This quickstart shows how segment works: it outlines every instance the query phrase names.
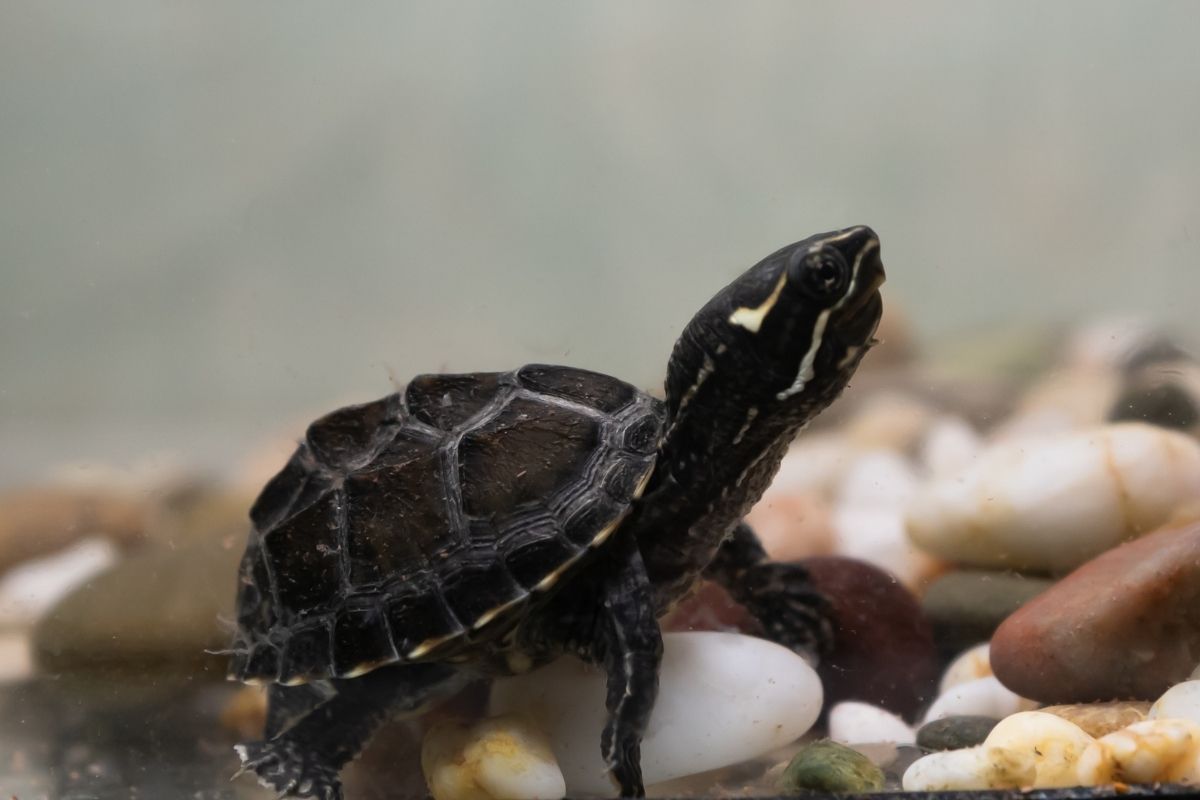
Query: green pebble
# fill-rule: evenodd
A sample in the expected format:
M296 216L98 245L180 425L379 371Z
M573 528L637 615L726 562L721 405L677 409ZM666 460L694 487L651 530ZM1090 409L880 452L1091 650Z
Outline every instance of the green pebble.
M850 748L827 739L822 739L808 745L798 752L788 765L781 778L781 786L784 791L856 792L877 791L883 789L885 781L884 773L862 754Z

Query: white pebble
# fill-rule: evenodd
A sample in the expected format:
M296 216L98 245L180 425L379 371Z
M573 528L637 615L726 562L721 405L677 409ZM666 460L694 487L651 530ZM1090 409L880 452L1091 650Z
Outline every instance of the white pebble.
M991 677L993 673L990 664L990 645L985 642L960 653L947 668L942 677L939 686L939 694L945 694L958 685L983 678Z
M924 550L948 560L976 566L1068 570L1131 537L1154 529L1200 495L1200 444L1189 436L1140 423L1122 423L1082 432L1046 437L1040 440L1003 443L987 449L963 474L936 478L922 488L907 507L907 534Z
M874 450L865 453L854 460L838 489L837 504L841 507L864 508L904 508L916 491L918 483L915 471L906 458L897 453L886 450Z
M1036 775L1036 767L1032 755L1025 751L996 747L979 746L930 754L912 763L902 776L902 788L907 791L942 791L1016 788L1031 785Z
M794 652L762 639L731 633L694 632L665 634L659 693L641 748L644 782L651 784L755 758L796 740L814 725L823 701L822 685L814 670ZM491 703L492 713L522 713L533 719L549 739L571 795L612 793L612 787L600 755L600 736L606 722L604 673L568 657L533 672L494 683Z
M558 800L566 795L565 781L545 736L523 718L511 715L487 719L472 726L454 722L443 722L430 729L423 742L421 760L426 781L434 800Z
M119 556L114 545L106 539L88 538L52 555L23 563L7 572L0 581L0 627L24 627L30 625L67 594L116 562Z
M982 439L969 423L959 417L946 417L937 421L929 430L921 443L917 459L928 475L956 475L965 470L983 449Z
M1039 788L1067 787L1077 784L1076 765L1084 753L1095 740L1078 726L1058 716L1037 711L1027 711L1010 716L1000 721L992 730L984 741L984 747L999 747L1025 753L1035 760L1036 774L1033 785Z
M1076 779L1081 786L1114 783L1194 782L1200 780L1200 726L1188 720L1159 718L1142 721L1100 738L1089 747L1077 764Z
M887 743L896 744L915 744L915 730L899 717L874 705L853 701L837 703L830 711L828 717L828 736L834 741L848 745Z
M1178 684L1167 690L1151 707L1147 715L1149 719L1162 718L1186 719L1196 723L1200 723L1200 680L1189 680Z
M925 723L950 716L969 715L977 715L1000 719L1036 706L1035 702L1021 697L1005 687L994 677L985 677L958 684L939 696L929 708L924 719Z
M941 563L916 547L906 535L904 511L896 508L842 507L836 509L832 515L835 552L840 555L861 560L885 570L896 576L905 587L917 592L942 568Z

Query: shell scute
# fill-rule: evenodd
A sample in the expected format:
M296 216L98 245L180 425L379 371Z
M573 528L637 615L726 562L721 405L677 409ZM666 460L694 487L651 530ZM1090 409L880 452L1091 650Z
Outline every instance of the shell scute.
M303 615L328 604L338 596L341 586L339 531L341 523L342 497L341 492L330 492L307 508L291 516L284 524L263 535L263 546L280 604L289 615Z
M629 404L637 394L637 390L628 384L591 371L573 368L545 365L528 365L518 371L518 379L526 388L542 393L563 398L608 413L614 413Z
M447 432L456 430L485 409L495 400L504 373L472 373L468 374L430 374L417 376L409 384L405 393L405 401L410 413L420 421Z

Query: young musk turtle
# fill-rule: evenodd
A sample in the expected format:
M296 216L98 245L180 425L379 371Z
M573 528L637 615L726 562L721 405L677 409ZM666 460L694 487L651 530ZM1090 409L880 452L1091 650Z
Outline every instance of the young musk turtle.
M268 786L295 797L341 798L339 771L389 716L415 711L456 690L470 676L519 673L568 652L607 670L607 718L600 749L622 796L643 796L639 744L656 696L662 643L658 620L702 575L721 583L762 621L769 637L796 650L821 651L831 636L824 603L799 565L771 563L742 517L760 497L797 432L840 393L870 345L880 316L883 271L876 234L862 226L810 237L772 253L715 295L687 324L669 360L664 402L614 378L568 367L529 365L512 372L417 376L398 394L333 412L314 423L286 467L266 485L251 511L253 530L241 566L231 678L270 685L265 739L237 746L243 765Z

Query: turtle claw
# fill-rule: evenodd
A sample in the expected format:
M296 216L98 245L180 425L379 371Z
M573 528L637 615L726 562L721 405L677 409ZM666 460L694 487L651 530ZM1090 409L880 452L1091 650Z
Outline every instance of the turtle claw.
M235 749L242 761L242 767L234 774L235 778L247 772L254 772L261 786L278 791L277 800L288 797L309 798L316 800L342 800L342 792L337 770L320 763L313 753L306 753L284 738L275 740L238 745Z

